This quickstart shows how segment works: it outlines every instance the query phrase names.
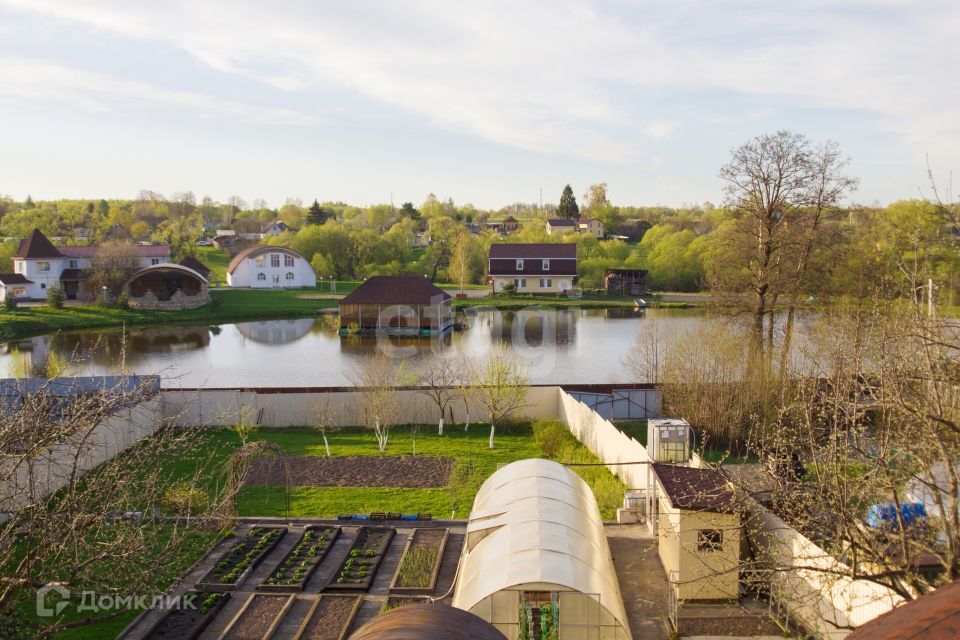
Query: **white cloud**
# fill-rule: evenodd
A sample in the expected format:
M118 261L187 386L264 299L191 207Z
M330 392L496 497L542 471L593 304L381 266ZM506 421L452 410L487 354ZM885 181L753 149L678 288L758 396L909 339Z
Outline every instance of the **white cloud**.
M785 106L860 110L864 125L899 134L919 149L955 152L960 131L960 90L947 73L960 67L960 8L951 0L911 1L827 0L780 6L757 0L718 3L678 0L607 5L570 1L463 3L437 2L384 3L222 0L139 3L117 0L0 0L0 4L31 14L86 24L134 39L175 46L216 70L255 79L286 93L335 85L428 118L437 125L522 149L617 162L640 162L637 145L654 145L676 131L678 104L699 109L715 122L746 122L763 110L752 106L746 114L725 111L709 103L684 105L688 92L729 92ZM653 91L658 99L643 99Z

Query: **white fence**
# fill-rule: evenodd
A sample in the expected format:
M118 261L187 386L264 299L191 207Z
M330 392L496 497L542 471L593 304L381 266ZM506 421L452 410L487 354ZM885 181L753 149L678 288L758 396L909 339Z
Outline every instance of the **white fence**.
M86 432L77 434L45 450L28 462L20 455L0 459L0 464L9 465L1 475L8 480L0 484L0 512L12 512L59 489L67 484L75 473L80 475L109 460L146 437L151 436L162 421L162 402L159 396L132 406L123 408L108 417Z

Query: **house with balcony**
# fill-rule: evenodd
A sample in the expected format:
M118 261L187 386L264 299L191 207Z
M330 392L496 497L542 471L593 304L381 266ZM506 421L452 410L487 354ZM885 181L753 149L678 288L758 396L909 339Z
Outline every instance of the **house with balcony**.
M577 280L577 246L572 244L495 244L490 247L488 263L487 280L490 284L494 293L501 293L508 289L508 285L512 285L518 294L563 295L571 292Z

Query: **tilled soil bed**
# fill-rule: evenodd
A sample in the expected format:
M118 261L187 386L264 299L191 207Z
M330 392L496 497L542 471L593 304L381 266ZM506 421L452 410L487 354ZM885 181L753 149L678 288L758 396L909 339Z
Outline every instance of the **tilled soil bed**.
M261 640L266 634L287 603L287 597L274 595L254 594L252 599L226 633L225 638L232 640Z
M298 640L340 640L345 634L346 628L353 618L359 597L327 596L321 597L312 616L304 625L302 634L298 636Z
M408 456L347 456L339 457L289 456L285 458L288 470L290 486L388 487L403 488L440 488L448 484L453 467L453 459L448 457ZM285 485L283 461L274 457L263 457L251 462L246 481L250 485L266 485L281 486Z

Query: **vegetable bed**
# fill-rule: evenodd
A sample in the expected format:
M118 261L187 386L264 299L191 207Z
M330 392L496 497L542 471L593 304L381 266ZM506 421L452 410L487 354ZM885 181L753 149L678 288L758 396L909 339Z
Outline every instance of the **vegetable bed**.
M384 528L363 526L358 531L353 544L344 561L327 586L326 590L360 590L365 591L369 589L387 550L395 534L395 530L391 528Z
M186 640L194 640L199 636L230 599L231 594L227 592L212 592L206 593L188 592L187 596L193 596L193 602L196 608L190 609L183 608L172 610L163 617L146 635L147 640L163 640L167 639Z
M332 595L323 595L314 602L307 614L305 620L293 640L343 640L362 602L362 596Z
M341 531L339 527L308 525L297 542L282 560L272 574L261 584L257 586L257 590L266 591L301 591L334 544Z
M240 538L232 547L197 584L197 589L207 591L233 590L244 581L269 552L273 550L287 532L286 527L271 527L257 526L250 529L246 536Z
M407 594L431 594L434 590L448 537L448 529L439 529L417 528L408 541L389 589L390 593Z
M243 606L224 631L221 637L233 640L265 640L272 635L295 600L295 596L279 594L253 594Z

